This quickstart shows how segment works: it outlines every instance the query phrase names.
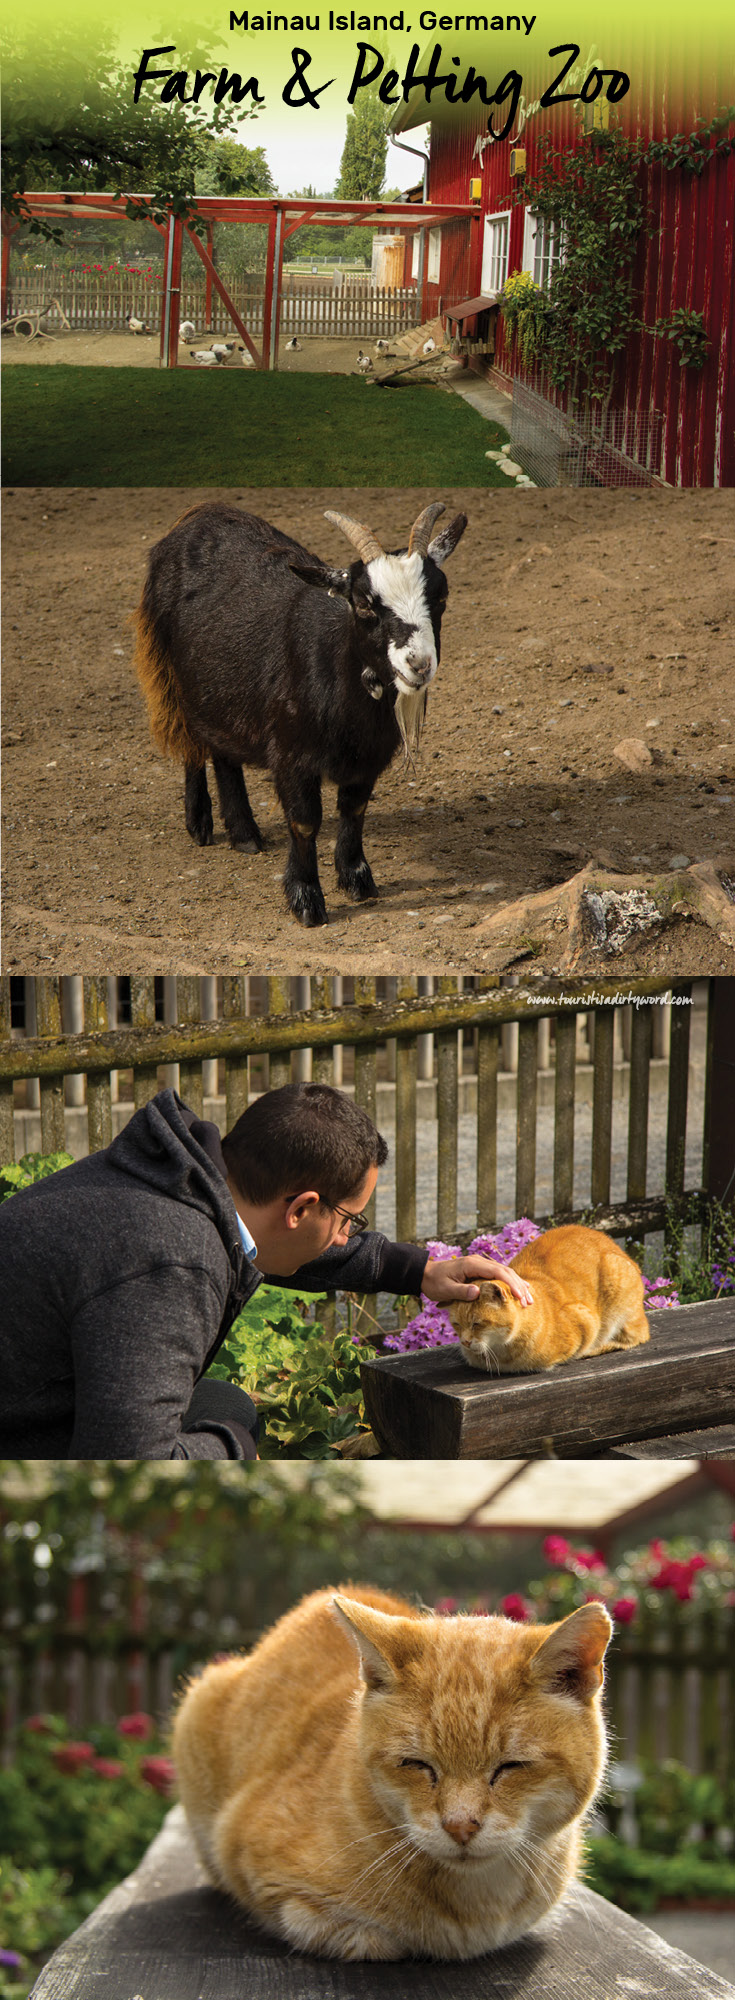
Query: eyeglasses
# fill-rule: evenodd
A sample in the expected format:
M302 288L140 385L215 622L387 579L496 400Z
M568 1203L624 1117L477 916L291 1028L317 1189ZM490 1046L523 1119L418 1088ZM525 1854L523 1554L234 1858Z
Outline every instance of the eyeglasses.
M369 1218L365 1213L348 1211L338 1205L334 1205L331 1212L343 1218L349 1225L348 1236L360 1235L370 1228Z

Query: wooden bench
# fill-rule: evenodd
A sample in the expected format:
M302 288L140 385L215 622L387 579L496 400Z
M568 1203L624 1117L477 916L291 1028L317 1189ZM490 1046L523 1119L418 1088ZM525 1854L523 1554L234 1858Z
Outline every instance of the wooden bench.
M663 1438L667 1457L735 1456L735 1297L650 1313L651 1341L645 1347L574 1361L539 1375L488 1376L468 1368L456 1346L369 1359L360 1367L367 1418L384 1455L404 1459L568 1457L660 1455Z
M55 1953L35 1983L31 2000L376 2000L502 2000L611 2000L611 1996L644 1996L655 2000L732 2000L735 1988L661 1940L635 1920L590 1891L578 1888L539 1928L517 1944L479 1960L462 1963L403 1961L397 1964L349 1964L299 1955L255 1929L228 1899L208 1885L193 1852L181 1808L174 1808L137 1870L105 1899L83 1926Z

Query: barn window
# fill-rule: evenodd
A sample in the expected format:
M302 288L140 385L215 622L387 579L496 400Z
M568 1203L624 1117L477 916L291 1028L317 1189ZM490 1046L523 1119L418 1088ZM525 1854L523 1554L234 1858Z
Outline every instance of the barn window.
M548 290L554 268L561 260L563 248L562 230L547 219L541 218L528 208L525 215L523 258L522 269L530 274L541 289Z
M440 278L441 248L441 228L437 228L429 230L428 245L428 281L432 283L438 283Z
M498 294L502 291L508 272L510 221L509 212L486 217L485 225L481 282L482 294Z

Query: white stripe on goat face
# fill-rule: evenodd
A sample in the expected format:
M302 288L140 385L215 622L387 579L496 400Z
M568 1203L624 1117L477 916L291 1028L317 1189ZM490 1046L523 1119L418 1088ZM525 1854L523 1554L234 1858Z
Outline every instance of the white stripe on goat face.
M386 555L370 560L366 567L371 593L411 631L399 641L389 639L387 649L389 661L402 686L411 692L427 687L437 671L436 644L424 586L424 563L421 555L416 553L409 555Z

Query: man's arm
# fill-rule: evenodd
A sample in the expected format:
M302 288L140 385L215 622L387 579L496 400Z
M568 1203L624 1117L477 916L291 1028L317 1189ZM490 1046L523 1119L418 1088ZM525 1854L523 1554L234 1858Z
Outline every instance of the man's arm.
M378 1232L367 1231L349 1239L346 1243L335 1245L288 1277L265 1274L266 1282L304 1292L328 1292L339 1290L366 1292L381 1291L419 1296L428 1256L427 1250L416 1245L394 1243Z
M167 1264L95 1295L75 1317L71 1338L75 1381L75 1421L69 1456L81 1458L220 1459L243 1457L242 1445L226 1424L217 1423L190 1433L182 1428L196 1382L218 1336L222 1318L222 1301L206 1270Z

